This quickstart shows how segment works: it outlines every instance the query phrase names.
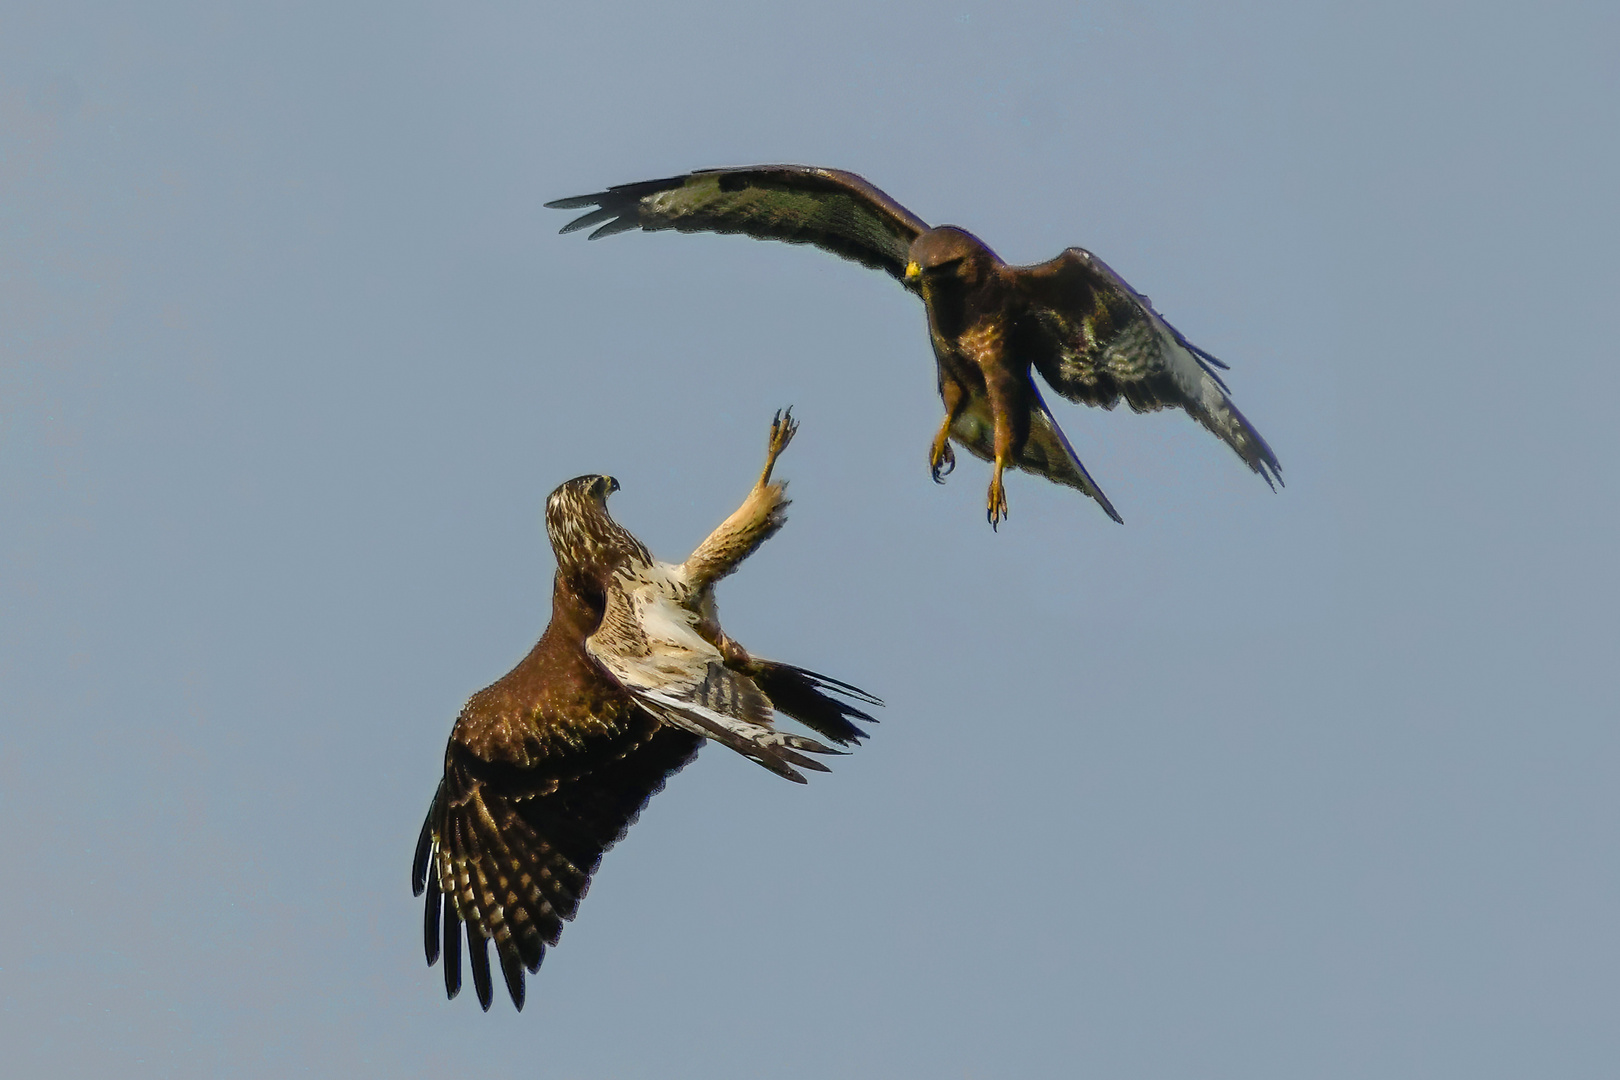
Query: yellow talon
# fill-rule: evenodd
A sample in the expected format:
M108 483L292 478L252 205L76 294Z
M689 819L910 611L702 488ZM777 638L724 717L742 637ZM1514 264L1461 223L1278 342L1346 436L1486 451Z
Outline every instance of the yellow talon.
M997 528L1000 520L1005 520L1009 516L1008 509L1004 488L998 468L990 483L987 501L987 518L993 529Z
M777 458L792 440L798 428L798 424L791 414L791 407L785 410L778 411L773 419L768 444L767 458L759 483L762 487L769 482Z

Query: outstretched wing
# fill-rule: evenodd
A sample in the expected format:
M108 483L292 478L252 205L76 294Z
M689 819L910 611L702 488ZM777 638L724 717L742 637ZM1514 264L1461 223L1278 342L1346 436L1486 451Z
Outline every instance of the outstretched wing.
M586 640L586 651L646 709L674 727L717 741L780 775L803 784L806 780L793 766L824 772L826 767L801 753L837 753L818 741L776 730L772 724L773 703L749 677L728 667L720 651L697 632L698 613L681 602L687 589L670 573L679 569L658 564L625 567L608 587L606 608L600 628Z
M1076 246L1046 263L1009 271L1025 299L1027 313L1019 328L1020 345L1051 386L1069 400L1111 408L1122 398L1137 413L1178 406L1232 447L1251 469L1273 486L1281 482L1279 461L1260 435L1233 405L1216 370L1227 366L1190 342L1156 312L1148 300L1093 254Z
M1057 483L1075 488L1094 499L1114 521L1123 524L1123 520L1080 461L1056 422L1038 391L1031 385L1031 411L1028 437L1013 463L1018 469L1045 477ZM973 395L967 406L957 415L950 432L952 438L982 460L994 462L994 422L987 395Z
M544 205L560 209L597 208L562 227L563 233L594 227L591 239L634 229L743 234L754 238L809 244L903 280L910 243L929 228L927 224L873 185L851 172L797 165L768 165L699 171L676 177L615 186L594 194L552 201Z
M521 767L508 762L490 762L453 738L447 752L445 774L423 827L413 861L412 883L415 894L425 893L424 949L430 966L443 956L446 991L452 999L461 988L463 919L474 985L482 1008L489 1010L493 993L487 942L494 941L496 956L513 1003L521 1011L525 998L524 970L537 972L547 946L556 944L565 921L572 919L604 852L622 837L651 796L695 755L702 741L636 708L558 753Z

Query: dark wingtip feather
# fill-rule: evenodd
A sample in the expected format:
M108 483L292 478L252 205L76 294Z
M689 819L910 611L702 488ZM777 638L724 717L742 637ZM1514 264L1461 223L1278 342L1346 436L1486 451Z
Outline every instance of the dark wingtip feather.
M522 1012L525 1000L525 982L522 962L515 952L503 949L498 949L502 971L510 997L517 1011Z
M883 700L860 688L838 679L808 669L796 668L798 672L819 683L832 688L844 695L878 707L884 706ZM862 717L872 723L878 723L878 719L862 713Z
M785 748L778 748L778 752L782 760L805 769L824 773L831 772L827 766L815 760L793 750Z
M620 217L600 226L590 233L588 239L595 240L620 233L635 230L640 227L639 222L633 217ZM595 215L587 215L587 217L595 217Z
M1207 351L1191 343L1172 327L1181 343L1198 358L1206 363L1222 370L1230 370L1230 366Z
M545 945L538 928L531 922L527 924L522 931L515 934L513 940L517 958L531 973L537 970L543 957Z
M544 208L563 209L577 209L585 207L598 205L603 197L603 193L592 194L565 198L550 201L543 204Z
M1255 428L1229 400L1228 406L1251 445L1246 448L1233 440L1227 440L1251 468L1265 480L1273 492L1283 485L1280 462L1274 452Z
M639 204L643 197L682 186L689 177L681 176L614 186L604 191L550 201L543 205L548 208L570 210L592 207L596 208L564 226L559 232L565 234L584 229L603 221L609 222L590 234L591 240L640 227Z
M493 994L488 952L488 940L476 932L469 934L468 947L468 958L472 972L476 995L483 1011L487 1012L492 1006Z
M1093 496L1111 520L1119 524L1124 525L1123 518L1115 508L1109 499L1102 493L1100 489L1096 489Z
M447 902L445 906L443 925L443 955L445 987L448 999L455 999L461 988L461 921L452 904Z
M824 690L832 690L865 703L881 706L882 700L850 684L804 669L771 661L758 661L759 671L752 676L776 709L821 735L841 745L854 745L869 735L852 720L877 723L875 718L856 706L828 695Z
M615 209L608 207L600 207L573 220L559 229L559 235L566 235L592 226L602 221L615 217L618 213Z
M428 877L428 866L432 850L432 828L433 814L430 812L423 825L414 854L412 866L412 884L413 896L421 896Z
M424 917L424 947L427 963L430 967L438 960L440 947L440 914L442 898L435 875L428 883Z

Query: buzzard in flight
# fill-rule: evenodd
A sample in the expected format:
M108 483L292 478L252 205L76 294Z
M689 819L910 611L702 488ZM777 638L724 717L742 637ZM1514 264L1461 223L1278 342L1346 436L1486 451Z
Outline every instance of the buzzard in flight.
M1058 393L1076 402L1112 408L1122 399L1137 413L1178 406L1219 437L1272 487L1281 482L1279 461L1258 433L1232 404L1218 370L1227 366L1186 339L1104 262L1080 247L1070 248L1049 262L1027 267L1008 266L974 235L953 226L932 227L856 174L817 167L776 165L698 171L671 178L614 186L602 192L546 203L559 209L595 208L563 227L562 233L593 227L592 239L634 229L714 232L809 244L890 274L921 297L926 307L946 415L930 450L930 470L937 483L955 467L951 439L994 466L986 510L992 527L1008 515L1002 473L1010 465L1091 495L1114 521L1123 520L1077 458L1029 374L1032 364Z
M807 670L753 656L720 629L713 588L785 522L784 484L770 482L774 462L797 430L790 414L774 420L764 470L743 503L681 564L660 563L606 512L606 498L620 485L609 476L586 475L563 484L547 499L546 527L557 561L551 621L537 645L508 675L471 697L456 721L445 755L444 773L421 832L412 867L413 891L425 895L425 951L430 966L442 956L447 994L460 992L463 926L477 997L486 1011L493 1001L488 945L491 939L512 1001L521 1010L525 995L524 969L534 973L576 909L604 852L622 837L648 800L712 738L784 777L803 784L801 769L827 771L812 755L838 752L816 739L779 732L772 723L773 710L786 714L833 743L851 745L867 735L854 720L873 721L868 714L826 690L870 706L881 702L853 686Z

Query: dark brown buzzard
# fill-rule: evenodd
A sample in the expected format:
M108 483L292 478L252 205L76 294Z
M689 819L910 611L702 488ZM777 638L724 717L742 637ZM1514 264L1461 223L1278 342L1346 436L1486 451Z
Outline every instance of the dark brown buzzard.
M595 226L591 239L635 229L719 232L812 245L892 275L925 302L946 415L930 450L930 469L937 483L955 467L951 439L994 466L986 507L992 526L1008 515L1001 473L1009 465L1078 489L1095 499L1114 521L1123 521L1085 469L1056 423L1029 373L1032 364L1060 395L1077 402L1111 408L1123 399L1137 413L1178 406L1223 440L1274 489L1281 481L1279 460L1232 403L1217 370L1227 366L1190 342L1158 314L1149 301L1090 252L1074 246L1046 264L1010 267L973 235L952 225L933 228L856 174L817 167L777 165L704 170L677 177L615 186L595 194L552 201L549 208L593 210L563 227L564 233Z
M742 505L681 564L660 563L606 512L606 498L620 485L608 476L581 476L562 485L547 499L546 527L557 561L551 621L537 645L508 675L471 697L456 721L445 755L444 774L421 832L412 867L413 890L425 896L425 951L430 966L443 956L446 992L452 998L460 991L463 926L477 997L486 1011L492 1003L488 942L492 941L513 1003L521 1010L525 994L524 969L534 973L577 909L603 853L624 835L650 797L695 755L705 739L717 740L780 775L803 784L801 769L827 771L809 755L838 752L814 739L777 731L772 710L784 713L835 744L852 745L867 734L852 721L873 718L827 690L869 705L881 703L855 687L804 669L752 656L719 627L713 589L785 521L784 484L770 482L774 462L797 428L789 415L774 421L764 471Z

